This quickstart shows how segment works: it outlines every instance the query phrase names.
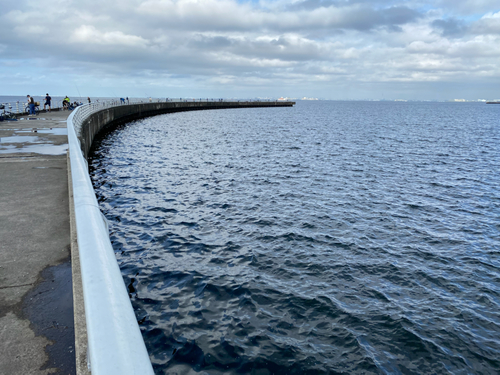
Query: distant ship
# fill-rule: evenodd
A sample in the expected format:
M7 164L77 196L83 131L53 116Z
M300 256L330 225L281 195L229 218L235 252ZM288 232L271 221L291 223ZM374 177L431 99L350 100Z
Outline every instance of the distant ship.
M486 104L500 104L500 101L487 101Z

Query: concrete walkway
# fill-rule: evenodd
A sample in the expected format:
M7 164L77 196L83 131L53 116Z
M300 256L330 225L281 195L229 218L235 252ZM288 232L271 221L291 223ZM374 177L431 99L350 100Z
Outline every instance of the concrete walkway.
M69 112L42 113L35 119L24 119L0 122L0 374L75 374L75 349L70 241L69 196L68 192L66 120Z

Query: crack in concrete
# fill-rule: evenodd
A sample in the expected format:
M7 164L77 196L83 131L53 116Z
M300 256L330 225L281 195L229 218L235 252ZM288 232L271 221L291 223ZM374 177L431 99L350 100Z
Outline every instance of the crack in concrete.
M0 289L3 289L14 288L28 286L32 286L36 283L26 283L28 284L24 284L9 286L1 286Z

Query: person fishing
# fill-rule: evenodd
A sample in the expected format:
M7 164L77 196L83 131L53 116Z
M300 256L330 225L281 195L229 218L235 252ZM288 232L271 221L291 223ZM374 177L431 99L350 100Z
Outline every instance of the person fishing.
M67 95L63 100L63 110L65 109L69 109L70 103L71 103L69 98Z
M35 105L34 98L29 95L27 95L28 104L29 108L29 115L35 115Z

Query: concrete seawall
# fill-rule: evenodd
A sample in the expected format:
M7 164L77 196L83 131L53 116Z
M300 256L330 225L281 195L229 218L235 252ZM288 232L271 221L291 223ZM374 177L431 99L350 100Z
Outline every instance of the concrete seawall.
M108 229L99 207L88 172L87 158L93 142L98 133L114 126L141 118L167 113L197 110L262 107L292 107L295 103L289 102L159 102L127 105L109 103L103 104L99 103L83 106L74 111L67 120L71 176L70 191L73 195L74 221L77 241L72 240L73 249L78 246L78 255L74 254L73 259L79 258L81 273L81 287L74 288L75 312L83 311L80 306L84 304L84 324L81 315L75 314L76 356L78 374L84 374L85 370L81 364L86 362L85 358L87 352L92 374L114 375L153 374L152 366L119 268L115 256L109 237ZM77 302L76 297L81 294L79 290L83 291L83 300ZM74 281L80 279L74 272ZM86 325L86 332L81 328ZM85 336L88 346L84 344Z
M82 124L81 129L77 129L77 135L81 143L82 151L86 159L95 137L103 128L129 122L137 119L161 114L185 111L201 110L239 108L272 107L292 107L296 102L275 102L277 101L261 102L244 101L238 102L218 102L171 102L145 103L126 105L120 105L105 109L93 114Z

